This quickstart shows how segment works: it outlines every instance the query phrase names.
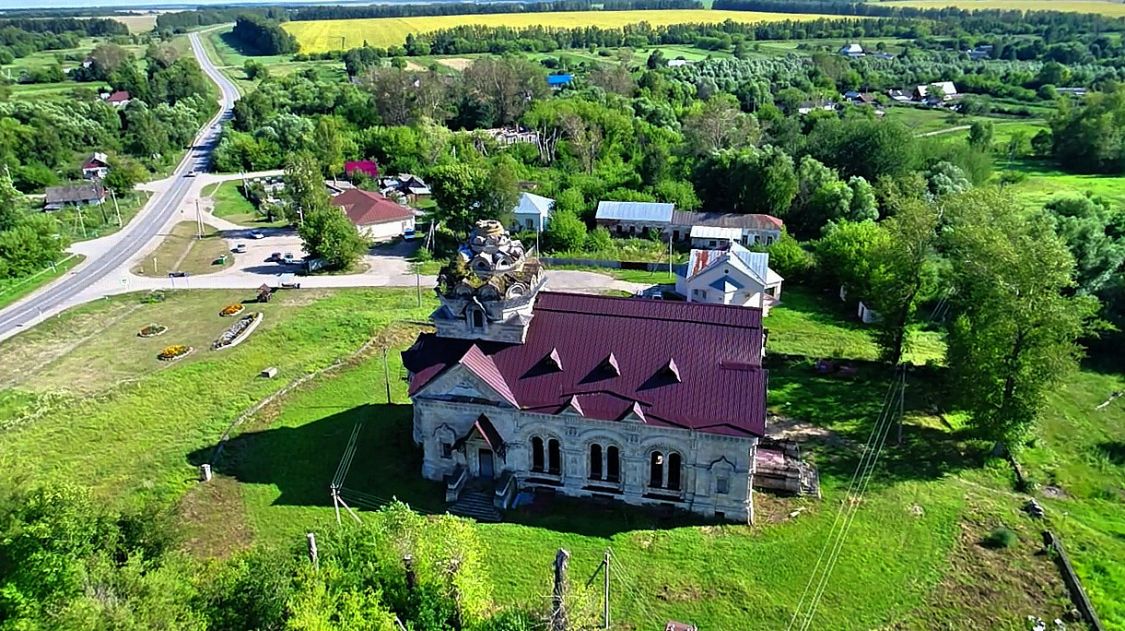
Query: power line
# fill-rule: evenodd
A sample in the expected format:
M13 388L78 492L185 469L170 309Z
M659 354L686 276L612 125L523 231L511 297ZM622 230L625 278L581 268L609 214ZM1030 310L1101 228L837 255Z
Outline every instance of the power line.
M817 561L787 628L792 630L802 616L806 599L811 589L813 594L807 614L798 628L806 630L811 623L835 565L851 522L859 506L891 425L898 391L905 384L897 373L889 385L878 417L864 446L860 459Z

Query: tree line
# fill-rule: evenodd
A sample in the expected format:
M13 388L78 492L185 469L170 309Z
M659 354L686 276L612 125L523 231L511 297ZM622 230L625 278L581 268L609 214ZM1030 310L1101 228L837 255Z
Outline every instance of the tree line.
M83 37L95 37L128 36L128 31L124 24L107 18L80 19L76 18L9 18L0 20L0 64L10 64L16 58L21 58L43 50L67 49L77 47Z
M286 9L279 7L240 7L219 9L203 8L192 10L160 13L157 17L155 30L176 33L181 33L196 27L227 23L235 21L241 15L255 15L271 21L283 21L288 18Z
M549 613L546 605L520 608L498 606L485 564L486 548L470 521L448 515L422 516L398 502L363 514L364 524L347 523L318 532L316 563L308 558L303 541L273 548L258 546L224 559L203 561L187 554L166 510L150 506L125 511L111 508L76 486L54 485L6 489L0 500L0 628L30 630L84 628L147 629L229 629L390 631L401 627L442 631L527 631L542 627ZM573 624L588 628L598 613L583 600L587 590L575 583L567 602ZM543 573L548 582L549 559L543 559Z
M703 4L698 0L609 0L605 2L594 2L590 0L551 0L535 2L436 3L430 4L398 4L359 6L306 6L292 9L289 14L292 20L320 20L401 17L494 14L503 13L528 13L595 10L606 11L682 9L703 9Z
M279 24L264 17L252 14L242 14L237 17L234 27L230 35L242 51L251 55L275 55L295 53L298 49L297 39L291 34L281 28Z

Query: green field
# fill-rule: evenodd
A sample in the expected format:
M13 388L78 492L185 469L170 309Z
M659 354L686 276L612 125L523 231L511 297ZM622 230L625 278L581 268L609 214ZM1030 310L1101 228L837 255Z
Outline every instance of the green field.
M205 197L211 197L214 202L213 215L239 225L249 227L280 227L288 224L284 219L278 219L270 223L265 216L259 213L252 203L245 198L239 189L242 184L238 181L229 181L218 184L213 184L206 186L201 194Z
M1057 2L1046 0L890 0L880 3L886 6L895 6L938 9L953 6L963 9L976 9L983 10L990 9L1027 11L1032 10L1059 11L1102 14L1109 16L1125 16L1125 5L1119 2L1092 0L1064 0Z
M183 271L193 276L217 272L233 265L233 259L227 242L217 230L210 226L205 226L201 239L197 237L198 228L194 221L186 221L175 224L159 246L145 257L141 264L134 268L134 273L158 276L174 271ZM224 262L216 264L220 259Z
M267 314L262 326L240 347L220 352L205 350L227 323L216 314L223 305L251 298L252 292L204 291L173 293L162 303L143 304L136 295L118 296L68 312L0 346L0 363L9 368L0 379L0 480L69 478L91 487L109 503L131 505L144 500L179 503L186 548L200 556L222 556L253 543L289 546L303 540L303 532L333 528L334 516L325 488L354 423L363 422L359 454L345 483L374 503L396 497L423 511L442 511L441 490L418 476L419 456L410 439L410 411L399 350L408 346L435 303L428 297L419 308L413 291L349 290L328 293L303 290L276 294L272 303L247 306ZM681 619L714 629L776 629L786 625L816 559L854 465L853 441L864 441L886 386L884 368L861 361L875 355L871 337L828 299L791 285L769 317L771 351L808 357L770 357L770 410L809 423L826 433L804 446L821 470L824 501L757 495L755 526L686 525L641 511L562 502L546 513L513 512L510 523L480 526L498 602L541 608L554 549L565 547L572 552L572 577L584 581L609 546L615 556L613 616L623 628L648 628L652 620ZM910 380L904 446L890 447L859 512L816 620L816 628L959 628L1022 629L1025 615L1060 616L1067 602L1050 559L1037 555L1039 525L1021 515L1003 466L980 468L981 449L930 415L932 380L924 370ZM1045 414L1043 438L1027 455L1029 474L1066 490L1060 499L1046 499L1051 527L1061 532L1107 625L1123 624L1121 570L1105 560L1125 558L1119 533L1125 510L1111 495L1123 466L1109 457L1091 458L1089 450L1125 442L1125 406L1090 412L1111 390L1125 388L1121 374L1085 370L1054 395ZM219 436L242 411L301 376L347 357L374 335L374 349L303 385L245 422L220 460L211 456ZM852 379L817 375L812 369L813 356L859 359L860 373ZM999 524L1013 529L1020 539L1012 549L988 550L978 541ZM200 349L172 366L156 361L155 352L173 342ZM194 464L213 461L218 474L213 486L194 483ZM152 321L171 327L164 336L143 341L135 332ZM256 372L271 364L281 369L278 380L259 379ZM379 348L389 346L386 374ZM384 379L391 387L391 403L384 398ZM940 339L933 339L929 351L940 353ZM1067 429L1082 426L1080 438Z
M346 50L366 43L376 47L402 46L407 34L425 33L467 24L517 28L548 23L556 28L578 28L587 26L609 28L644 22L657 26L686 23L718 23L728 20L747 23L790 20L813 20L824 16L809 14L795 14L701 10L666 10L553 12L549 14L523 13L440 16L401 18L386 18L285 22L283 28L297 37L302 52L314 53L329 50Z
M1032 205L1041 206L1055 196L1071 194L1091 194L1101 196L1118 208L1125 206L1125 177L1119 176L1068 173L1059 169L1051 162L1040 160L1021 160L1009 165L1001 159L996 166L1006 168L1026 174L1027 178L1023 181L1012 185L1011 189L1018 195Z
M43 68L58 64L64 69L77 67L100 41L95 38L85 38L77 48L40 51L24 57L15 59L11 64L0 66L0 74L17 82L22 71ZM67 95L74 90L88 90L95 91L107 89L108 85L96 82L63 81L54 83L32 84L13 83L11 86L13 98L40 98L46 96L53 97ZM145 45L128 45L123 47L138 57L144 56Z

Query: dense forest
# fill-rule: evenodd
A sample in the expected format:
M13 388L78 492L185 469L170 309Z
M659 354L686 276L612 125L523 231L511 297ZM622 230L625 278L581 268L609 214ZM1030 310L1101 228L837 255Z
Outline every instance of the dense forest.
M253 14L245 14L238 17L230 34L231 38L236 41L241 49L249 55L273 55L295 53L299 47L295 37L281 28L277 23Z
M13 59L23 57L39 51L71 48L76 47L82 37L120 36L129 35L125 24L106 18L79 19L75 18L0 18L0 64L10 64Z

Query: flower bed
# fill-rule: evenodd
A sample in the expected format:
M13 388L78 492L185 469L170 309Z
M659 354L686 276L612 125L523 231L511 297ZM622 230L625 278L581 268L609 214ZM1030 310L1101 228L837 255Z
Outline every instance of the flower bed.
M193 348L185 345L171 345L164 348L158 355L158 359L165 361L173 361L182 358L194 350Z
M235 316L240 314L244 311L245 307L241 304L231 304L223 308L220 312L220 316L227 317Z
M255 329L262 319L263 315L260 311L243 317L234 323L215 340L212 345L212 350L219 350L231 347L239 343L244 339Z
M163 334L169 329L165 326L154 323L145 326L138 332L138 336L144 338L155 337Z

